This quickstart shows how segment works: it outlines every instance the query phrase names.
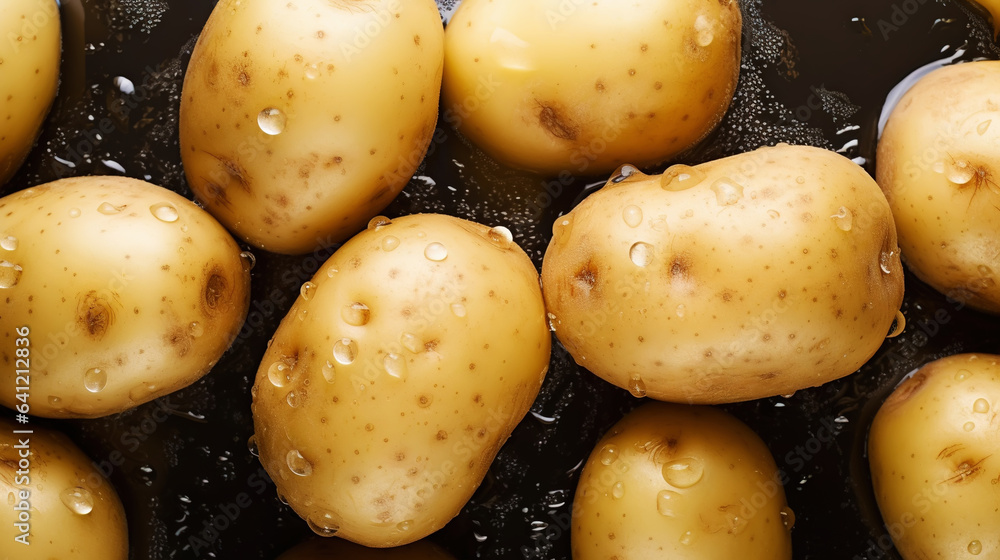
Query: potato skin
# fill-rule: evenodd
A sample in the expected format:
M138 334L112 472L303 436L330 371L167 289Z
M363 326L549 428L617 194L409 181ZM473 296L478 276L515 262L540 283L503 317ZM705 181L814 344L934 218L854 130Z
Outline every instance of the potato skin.
M90 459L68 438L61 433L33 426L33 434L14 434L14 430L24 429L5 418L0 418L0 496L6 497L0 512L0 535L4 557L22 560L126 560L128 556L128 534L124 510L117 494L108 481L93 467ZM13 540L24 531L17 528L24 489L29 493L27 497L30 531L27 547ZM23 458L29 462L27 482L19 472L19 463ZM20 453L29 451L30 455L26 458ZM82 514L88 505L92 509Z
M533 402L548 367L551 341L536 270L520 248L490 227L443 215L425 214L394 219L376 218L371 227L345 243L313 277L281 323L263 359L254 386L253 417L260 460L286 501L321 536L336 535L368 547L395 546L418 540L442 527L459 512L482 480L494 456Z
M1000 501L997 485L1000 478L1000 441L997 436L1000 401L1000 356L985 354L960 354L936 360L925 365L897 387L876 414L869 433L868 454L875 494L885 523L900 555L906 560L933 558L996 558L1000 553L998 510Z
M877 160L877 179L889 202L895 219L903 258L909 269L919 278L946 295L981 310L1000 314L1000 284L996 281L1000 268L1000 186L1000 112L997 108L996 92L1000 87L1000 61L977 61L940 68L923 77L905 94L889 117L878 145Z
M444 119L496 159L515 167L548 174L566 171L575 174L607 173L626 161L641 166L661 162L696 144L718 124L728 107L737 83L740 63L741 19L738 3L725 0L637 0L625 9L617 2L568 2L557 0L463 0L446 29L443 103Z
M280 556L277 560L338 560L342 559L359 560L455 560L452 556L436 545L428 541L421 541L395 548L385 549L370 549L338 538L322 539L317 537L300 544Z
M3 132L0 136L0 185L6 183L25 160L39 132L56 94L58 84L61 49L61 31L58 4L49 0L5 0L0 22L0 64L0 120Z
M235 337L247 313L249 302L249 271L234 240L211 216L182 196L146 182L120 177L86 177L61 180L14 193L0 200L0 329L8 333L26 325L30 330L31 414L57 418L91 418L119 412L189 385L208 372ZM0 383L13 388L15 372L14 338L7 338L0 348ZM16 404L14 391L0 391L0 404L13 408Z
M180 111L180 138L184 168L194 194L215 217L246 242L273 252L299 254L341 241L358 231L402 190L423 158L435 128L443 62L443 30L436 4L430 0L352 0L344 2L323 0L221 0L214 9L196 45L185 79Z
M756 399L815 386L852 373L873 355L887 334L903 298L903 276L897 250L895 231L886 201L874 181L859 167L835 153L811 147L780 145L691 167L675 165L661 176L619 175L556 222L542 268L544 296L557 335L579 364L615 385L661 400L708 404Z
M572 530L572 556L574 560L606 560L610 558L692 560L731 558L770 560L791 560L790 530L795 518L787 504L773 457L759 437L742 422L715 408L649 402L628 414L599 441L583 469L574 500Z

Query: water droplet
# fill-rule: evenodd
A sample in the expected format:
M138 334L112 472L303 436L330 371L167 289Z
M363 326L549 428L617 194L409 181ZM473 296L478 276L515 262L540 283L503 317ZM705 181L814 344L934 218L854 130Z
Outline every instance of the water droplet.
M410 520L405 520L397 524L397 530L404 532L408 531L411 529L413 522Z
M4 250L11 251L15 251L18 247L18 240L16 237L7 235L0 241L0 245Z
M204 333L204 327L198 322L196 321L189 324L189 334L194 338L201 337Z
M375 216L368 222L367 229L377 230L392 223L390 219L384 216Z
M366 304L359 302L355 302L349 305L345 305L341 310L341 318L349 325L358 327L363 326L369 323L371 316L371 312L369 308Z
M259 457L259 449L256 436L255 434L249 437L247 441L247 448L251 455L255 457Z
M313 282L306 282L301 285L300 290L300 294L303 300L309 301L314 294L315 296L316 286Z
M801 185L805 183L806 181L805 177L803 176L797 176L796 179L795 178L797 184Z
M424 348L424 342L417 336L411 333L403 332L400 337L400 342L402 346L410 352L416 354L420 353Z
M887 251L881 251L879 259L880 268L884 274L891 274L891 270L890 266L893 258L895 255L894 251L885 252Z
M676 308L676 313L679 318L683 318L685 315L686 310L686 306L683 304L678 304Z
M327 275L329 278L333 278L339 271L336 267L330 266L332 267L328 267L327 271Z
M343 365L350 365L355 359L358 351L356 343L349 338L343 338L335 343L333 350L333 354L336 361Z
M568 215L564 215L554 221L552 231L554 236L569 236L572 230L573 224L572 216Z
M49 405L57 408L61 407L62 399L59 397L50 395L47 400L48 400Z
M313 466L299 451L293 449L286 454L286 464L291 472L299 476L308 476L312 474Z
M321 515L312 515L307 518L307 524L314 533L322 537L333 537L339 531L340 527L337 517L330 513L325 513Z
M987 132L990 127L992 120L987 120L978 124L976 128L978 134L983 135Z
M294 391L290 391L286 396L286 402L290 408L298 408L300 401L299 394Z
M614 483L612 487L612 497L616 499L621 499L624 495L625 491L623 482L619 481Z
M663 465L662 470L663 479L672 486L683 489L693 486L701 480L704 474L704 464L700 459L691 457L686 457L669 462Z
M781 520L782 524L786 531L791 531L794 526L796 519L794 512L788 505L782 507L779 513Z
M978 265L977 269L980 275L986 277L992 276L993 272L989 266L985 265Z
M984 414L990 411L990 405L987 400L983 398L978 398L974 403L973 408L974 412Z
M550 332L556 332L556 323L558 322L556 314L551 313L547 313L547 320Z
M681 537L679 542L683 545L690 545L693 539L693 535L691 531L686 531Z
M975 424L972 422L966 422L963 426L963 430L967 432L972 432L975 428Z
M241 259L244 263L248 271L253 269L256 264L256 258L251 251L244 251L240 253Z
M389 235L382 239L381 246L382 250L386 252L390 252L397 248L401 242L397 237Z
M92 393L97 393L103 390L107 383L107 374L101 368L89 368L84 375L84 385L87 390Z
M308 310L307 308L303 308L297 312L297 318L299 321L303 321L307 318L308 314Z
M272 107L261 110L257 119L259 127L264 133L272 136L277 135L282 133L286 124L286 116L279 109Z
M425 247L424 254L426 258L432 261L439 262L444 260L448 257L448 252L445 246L438 242L432 242Z
M975 555L979 555L982 551L982 546L981 542L977 540L972 540L967 547L970 554Z
M124 206L115 206L108 202L104 202L99 205L97 211L104 215L114 215L120 213L124 208Z
M321 369L322 377L329 383L333 383L335 380L335 366L333 362L327 360Z
M945 167L944 162L939 161L932 164L932 169L934 172L939 174L943 174L945 170Z
M660 515L671 517L675 517L675 505L680 496L678 493L668 490L662 490L657 495L656 506Z
M617 446L613 444L607 444L602 447L599 453L600 462L606 466L610 466L618 459L620 452Z
M60 498L63 504L74 513L80 515L87 515L94 509L94 500L92 494L88 489L81 487L69 488L60 493Z
M641 267L645 267L651 264L654 256L654 250L652 245L644 242L637 242L632 245L629 251L630 260L637 266Z
M178 220L179 216L177 209L170 203L166 202L150 205L150 210L154 217L163 222L172 223Z
M714 182L711 187L716 194L718 204L724 206L733 205L740 201L743 197L743 186L726 178L722 178Z
M467 315L467 309L463 304L459 303L454 303L450 306L453 314L457 317L462 318Z
M674 192L686 190L699 184L708 176L705 173L695 168L681 164L670 166L661 177L661 187L666 190Z
M311 80L315 79L319 76L320 72L318 67L315 63L310 65L306 66L305 71L305 77Z
M972 375L969 370L962 369L958 371L955 375L955 381L963 381Z
M768 211L768 216L772 218L773 219L777 219L780 217L780 213L777 211L772 209Z
M7 289L12 288L17 285L22 275L23 271L23 267L5 260L0 262L0 289Z
M642 209L635 205L628 205L623 211L623 219L628 227L635 228L642 224L643 214Z
M491 243L502 248L507 248L513 241L513 234L509 229L503 226L496 226L488 230L486 234Z
M610 183L617 184L622 182L634 175L643 175L633 166L628 164L624 164L617 169L610 180Z
M894 338L902 334L905 328L906 324L905 316L903 314L901 310L897 310L893 325L891 332L887 336L887 338Z
M853 224L853 213L848 208L841 206L836 214L832 215L831 216L836 226L843 231L851 231Z
M735 535L740 533L747 527L749 520L738 513L733 511L728 511L726 515L729 527L728 533Z
M405 359L399 355L394 353L388 353L383 360L383 367L389 375L398 379L405 379L407 375L407 367Z
M297 376L293 368L283 361L276 361L269 366L268 373L269 381L276 387L284 387L292 384Z
M78 208L71 208L68 213L71 219L72 218L78 218L81 214L81 210Z
M957 185L964 185L970 182L975 175L976 171L973 166L966 161L962 160L953 160L947 167L946 173L948 180Z
M714 36L712 27L712 23L705 15L698 15L694 24L696 35L696 41L699 46L703 47L707 47L713 42Z
M633 396L637 398L641 398L645 397L647 393L645 384L639 375L640 374L632 374L630 378L628 389Z

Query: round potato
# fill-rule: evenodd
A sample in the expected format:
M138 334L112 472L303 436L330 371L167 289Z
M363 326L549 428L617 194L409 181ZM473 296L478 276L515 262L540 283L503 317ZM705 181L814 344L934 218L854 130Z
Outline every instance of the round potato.
M340 560L344 559L357 560L455 560L452 556L439 547L428 541L421 541L400 547L388 549L371 549L336 538L330 539L313 538L297 546L280 556L277 560Z
M624 5L618 2L570 2L558 0L463 0L446 29L443 107L445 119L494 158L512 166L542 173L593 174L609 172L626 161L642 166L661 162L696 144L718 124L730 103L738 80L741 42L741 15L737 3L730 0L640 0Z
M1000 28L1000 0L972 0L973 3L979 5L989 13L994 29L994 34L995 38Z
M877 160L877 179L890 204L895 220L904 261L915 275L949 297L981 310L1000 314L1000 222L997 211L1000 206L1000 99L1000 61L978 61L941 68L921 78L902 98L889 117L878 145Z
M365 546L384 547L411 543L442 527L457 514L481 482L496 453L534 401L548 367L551 341L536 269L505 228L491 228L449 216L428 214L393 219L375 218L368 229L344 244L308 283L280 325L258 371L254 388L253 415L260 460L286 501L319 535L336 535Z
M638 408L617 423L598 443L583 469L574 500L572 519L572 556L574 560L606 560L613 557L634 560L698 560L732 558L770 560L791 560L790 532L795 516L787 505L775 462L766 446L752 430L730 415L713 408L650 402Z
M56 94L58 84L61 49L61 30L58 4L53 0L5 0L3 12L0 16L0 76L0 120L3 124L0 136L0 185L6 183L22 164L35 140Z
M70 439L59 433L35 427L20 426L2 417L0 421L0 495L5 501L0 510L0 536L4 558L23 560L126 560L128 556L128 534L123 507L114 489L103 476L92 467L91 461ZM14 433L25 428L32 430L30 434Z
M872 356L885 338L903 299L903 278L892 219L885 198L871 177L847 158L819 148L781 145L691 167L678 164L659 176L646 176L628 166L554 225L554 234L544 258L542 273L545 301L558 337L581 366L638 396L690 403L732 402L789 393L851 374Z
M0 359L8 366L0 370L0 384L13 388L18 369L30 371L31 414L50 417L95 417L120 412L188 385L209 371L235 337L247 313L249 302L249 268L233 238L208 214L188 200L166 189L133 179L114 177L89 177L60 180L0 198L0 330L6 333L27 328L30 345L28 356L17 350L11 337L0 348ZM17 403L14 391L0 391L0 404L13 408Z
M933 558L967 559L1000 557L1000 517L1000 494L997 490L1000 468L1000 441L997 436L1000 401L1000 355L965 354L939 359L924 366L897 387L876 414L868 439L868 454L875 494L886 526L900 555L906 560Z
M217 4L197 43L185 79L180 110L180 141L186 176L198 200L229 229L251 244L278 253L304 253L339 242L358 231L404 187L423 158L435 128L443 64L443 30L436 4L431 0L357 0L334 2L327 0L261 0L255 1L223 0Z

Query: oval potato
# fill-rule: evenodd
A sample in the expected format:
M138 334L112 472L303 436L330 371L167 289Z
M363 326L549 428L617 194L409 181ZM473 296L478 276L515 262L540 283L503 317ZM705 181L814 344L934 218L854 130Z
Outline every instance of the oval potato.
M884 521L899 553L906 560L930 558L996 558L1000 553L1000 517L1000 494L997 489L1000 470L1000 441L997 437L1000 405L1000 356L985 354L962 354L936 360L925 365L897 387L875 415L868 438L868 456L875 493Z
M842 156L818 148L780 145L691 167L674 165L661 176L646 176L629 167L555 223L553 237L544 258L542 273L545 301L558 337L580 365L614 384L660 400L697 403L733 402L790 393L850 374L868 360L881 345L903 300L903 280L892 217L878 185L859 167Z
M29 189L0 198L0 329L9 333L20 327L30 328L30 362L20 364L31 373L32 414L50 417L96 417L119 412L191 384L208 372L234 339L249 309L249 270L235 241L209 214L178 194L142 181L118 177L68 178ZM16 349L7 343L0 350L5 369L0 370L0 383L14 387ZM0 403L12 408L17 404L14 391L0 391Z
M407 544L434 532L458 514L482 480L495 455L534 401L548 367L551 341L535 267L506 231L443 215L425 214L393 219L375 218L371 227L345 243L313 277L281 323L261 363L254 387L253 418L260 459L287 503L320 535L336 535L366 546L383 547Z

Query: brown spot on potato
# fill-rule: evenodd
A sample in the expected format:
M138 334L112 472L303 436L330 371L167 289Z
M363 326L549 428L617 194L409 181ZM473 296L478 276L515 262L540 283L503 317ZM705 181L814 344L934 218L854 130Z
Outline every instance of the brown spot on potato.
M82 296L77 307L77 322L83 332L95 340L101 340L113 323L115 317L113 308L107 300L96 291L91 290Z
M178 325L170 328L164 336L165 343L177 353L178 357L182 358L188 354L192 347L192 340L188 333L187 329Z
M597 282L598 271L596 266L592 260L588 260L577 272L573 278L573 283L570 288L571 295L575 295L575 288L579 288L587 296L595 289Z
M448 436L447 432L443 430L439 430L436 435L436 439L439 441L443 441L447 439L449 437Z
M223 268L218 265L214 265L209 270L206 276L205 286L203 290L202 307L206 314L212 316L224 311L224 306L228 302L230 294L230 283L226 277Z
M414 35L413 40L414 44L418 46L420 45L421 40L419 35Z
M601 92L605 91L605 87L604 83L600 80L597 80L595 84L595 89L600 92Z
M539 123L543 129L553 136L560 139L573 141L577 139L577 127L557 109L551 106L537 102L540 108L538 116Z
M940 483L962 484L971 481L984 472L983 463L993 455L989 455L977 461L971 459L962 461L955 468L954 475Z

